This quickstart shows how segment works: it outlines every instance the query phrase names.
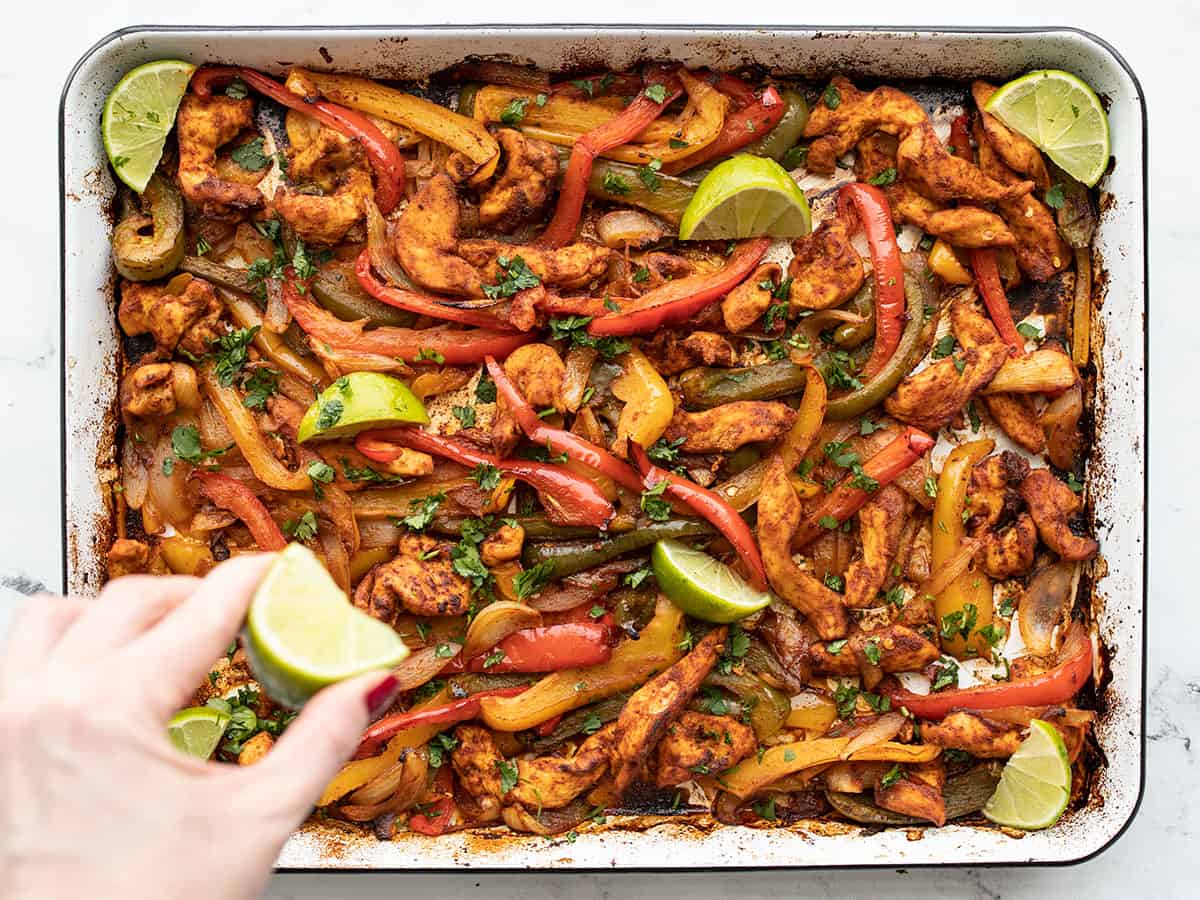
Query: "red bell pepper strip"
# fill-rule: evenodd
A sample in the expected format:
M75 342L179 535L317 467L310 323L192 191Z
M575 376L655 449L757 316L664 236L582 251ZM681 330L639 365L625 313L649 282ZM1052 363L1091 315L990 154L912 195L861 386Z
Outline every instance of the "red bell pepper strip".
M556 454L565 453L568 457L601 473L636 493L641 493L643 481L631 467L608 451L599 447L587 440L566 430L552 427L539 417L530 405L507 377L503 369L493 357L488 357L485 362L490 375L507 408L511 411L519 426L530 440L539 445L545 445Z
M518 347L532 340L532 334L503 332L487 329L463 330L447 326L436 326L426 329L415 329L387 326L366 330L363 322L345 322L312 302L308 295L301 295L292 282L284 280L282 298L300 328L310 336L336 350L345 352L374 354L413 363L438 354L450 365L476 364L488 356L505 357Z
M223 83L239 78L256 91L287 107L313 117L326 126L359 143L367 154L376 175L376 203L384 214L395 208L401 197L404 179L404 159L396 145L373 123L363 114L321 99L301 97L276 81L252 69L241 67L206 67L197 71L190 82L193 90L198 96L210 96L214 83Z
M632 301L627 301L618 312L595 318L588 326L589 333L596 336L620 336L652 332L666 324L685 321L726 294L752 273L771 243L770 238L762 237L741 241L721 270L672 280Z
M527 483L556 502L562 515L569 518L572 524L585 524L604 529L615 514L614 508L593 482L563 467L547 463L519 460L503 460L454 439L406 426L362 432L356 439L356 449L375 461L387 463L399 455L393 451L390 456L378 442L389 442L430 454L447 458L466 466L491 465L504 473Z
M1022 357L1025 353L1024 340L1017 331L999 273L994 250L987 248L971 249L971 263L979 290L991 319L1002 339L1011 349L1014 355Z
M261 551L277 551L286 548L287 540L267 509L250 488L238 481L221 473L195 470L191 476L199 482L201 493L217 506L234 514L246 525Z
M438 836L444 833L451 825L457 811L457 807L453 798L454 782L452 766L444 765L438 769L431 788L432 792L440 795L436 801L418 807L419 811L413 813L407 823L410 830L428 836Z
M364 249L356 261L355 272L359 285L374 298L391 306L421 315L461 324L506 331L515 330L513 326L489 312L446 305L438 297L388 285L378 280L371 269L370 250Z
M668 483L665 494L685 504L715 527L720 535L730 542L748 571L751 585L758 591L768 590L765 570L757 545L750 527L737 511L718 495L686 479L655 466L649 459L644 449L637 442L629 441L629 450L635 466L642 475L644 489L651 489L664 480Z
M875 186L857 182L844 185L838 193L839 214L846 214L852 204L858 221L866 232L872 262L875 291L876 333L872 353L863 369L864 380L868 380L880 371L895 352L902 334L906 310L904 271L889 204L885 194Z
M711 160L730 155L774 129L783 117L788 107L774 86L768 86L760 97L756 97L748 84L732 76L720 75L713 84L718 90L732 97L739 108L726 115L721 131L711 143L695 152L673 163L666 164L663 170L668 174L675 174L703 164Z
M971 147L968 127L969 123L969 117L964 113L952 120L949 138L949 145L956 156L968 162L974 162L974 155Z
M482 691L443 705L388 715L371 724L364 732L354 758L359 759L376 755L387 741L401 731L420 726L453 724L477 717L480 711L480 699L486 696L514 696L525 690L525 685L513 687Z
M538 627L519 630L500 641L494 650L503 651L503 657L490 665L485 665L492 653L479 656L468 663L467 670L471 672L510 673L541 673L558 671L563 669L592 666L607 662L612 654L612 629L600 622L581 622Z
M683 90L675 78L667 76L659 78L658 84L648 84L625 109L609 121L586 133L575 140L563 179L554 214L548 227L536 242L539 246L551 248L563 246L575 237L595 157L613 148L629 142L661 115ZM661 103L647 95L646 90L657 85L667 91Z
M841 524L865 504L872 493L854 485L866 479L874 479L880 488L892 482L934 446L935 439L917 428L907 427L901 434L862 464L862 473L849 475L802 520L793 538L792 545L796 548L803 547L829 529L820 523L832 519Z
M895 684L880 687L891 698L893 708L904 707L915 716L926 719L939 719L955 709L986 710L1012 706L1041 706L1061 704L1071 698L1091 678L1093 667L1093 652L1092 643L1082 624L1074 623L1069 630L1060 655L1063 660L1056 666L1042 673L1008 682L993 683L965 689L954 689L923 695L912 693Z

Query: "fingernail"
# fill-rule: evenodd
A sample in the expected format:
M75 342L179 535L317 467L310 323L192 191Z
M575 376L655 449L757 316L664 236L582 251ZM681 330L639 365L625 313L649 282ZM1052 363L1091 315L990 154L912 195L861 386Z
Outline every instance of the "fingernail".
M398 693L398 681L394 675L388 674L366 694L365 701L370 716L374 718L388 708L394 701Z

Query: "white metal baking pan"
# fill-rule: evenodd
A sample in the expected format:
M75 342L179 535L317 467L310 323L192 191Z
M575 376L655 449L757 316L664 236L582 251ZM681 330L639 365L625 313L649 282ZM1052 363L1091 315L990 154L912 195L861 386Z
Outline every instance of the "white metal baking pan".
M287 64L344 69L382 77L419 78L471 55L510 55L552 70L590 65L623 68L649 57L720 69L755 63L782 74L821 77L840 71L869 78L1002 80L1032 68L1066 68L1084 78L1109 102L1115 167L1100 187L1109 195L1095 246L1109 276L1098 324L1102 338L1090 496L1102 549L1093 604L1103 639L1111 654L1111 678L1100 694L1102 713L1097 733L1106 760L1089 802L1048 831L1013 837L991 828L951 825L944 828L873 830L822 823L788 829L715 826L669 820L650 828L583 830L574 841L464 833L429 839L415 836L387 842L312 822L288 842L278 861L283 869L445 870L450 869L680 869L955 864L1068 863L1084 860L1111 844L1134 817L1142 792L1143 744L1147 268L1145 110L1139 85L1123 59L1102 40L1074 30L943 30L746 27L481 26L477 27L280 29L130 28L107 36L83 57L66 81L61 113L65 589L88 594L100 585L111 527L106 484L116 477L112 441L119 346L112 303L108 208L114 192L98 130L102 100L121 74L139 63L168 56L202 62L235 62L278 73Z

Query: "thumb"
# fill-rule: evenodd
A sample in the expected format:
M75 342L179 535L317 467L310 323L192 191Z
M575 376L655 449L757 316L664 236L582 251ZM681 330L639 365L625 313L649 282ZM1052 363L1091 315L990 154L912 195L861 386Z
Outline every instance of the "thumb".
M389 673L378 671L359 676L321 690L307 703L302 712L290 725L270 753L248 773L257 784L260 797L266 791L269 805L282 804L295 813L297 824L307 814L327 784L354 752L372 715L391 705L397 693L397 680Z

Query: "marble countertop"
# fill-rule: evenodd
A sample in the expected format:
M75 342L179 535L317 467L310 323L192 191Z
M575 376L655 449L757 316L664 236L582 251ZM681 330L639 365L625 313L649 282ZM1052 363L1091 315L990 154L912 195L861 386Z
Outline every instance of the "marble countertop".
M971 9L960 0L926 0L910 10L875 0L833 9L762 0L753 7L754 21L768 23L1018 25L1070 25L1093 31L1114 44L1140 77L1149 104L1154 303L1150 327L1154 361L1151 517L1156 540L1151 542L1146 787L1139 815L1124 836L1101 856L1077 867L758 873L719 875L444 875L275 876L267 893L270 898L485 896L493 900L656 895L667 898L814 896L963 897L1117 896L1193 897L1198 893L1193 839L1200 826L1200 772L1193 737L1200 738L1200 605L1178 560L1194 557L1194 535L1200 532L1200 480L1183 468L1197 457L1189 442L1200 434L1200 409L1178 403L1179 387L1193 382L1200 349L1194 326L1194 267L1200 227L1194 141L1199 139L1191 62L1200 33L1200 10L1189 0L1142 0L1133 18L1125 5L1060 0L1054 4L1015 3ZM0 221L0 265L6 273L0 348L0 466L8 498L0 524L0 628L23 594L61 587L59 476L59 390L57 116L59 90L72 64L94 41L120 26L145 22L189 24L296 24L509 21L519 22L592 21L722 22L750 15L710 0L646 3L612 0L585 9L531 1L503 9L471 0L431 13L377 0L330 6L310 2L258 5L212 2L172 7L146 0L111 0L103 4L61 0L55 4L4 3L0 23L8 38L0 67L11 132L0 148L6 173L5 214Z

